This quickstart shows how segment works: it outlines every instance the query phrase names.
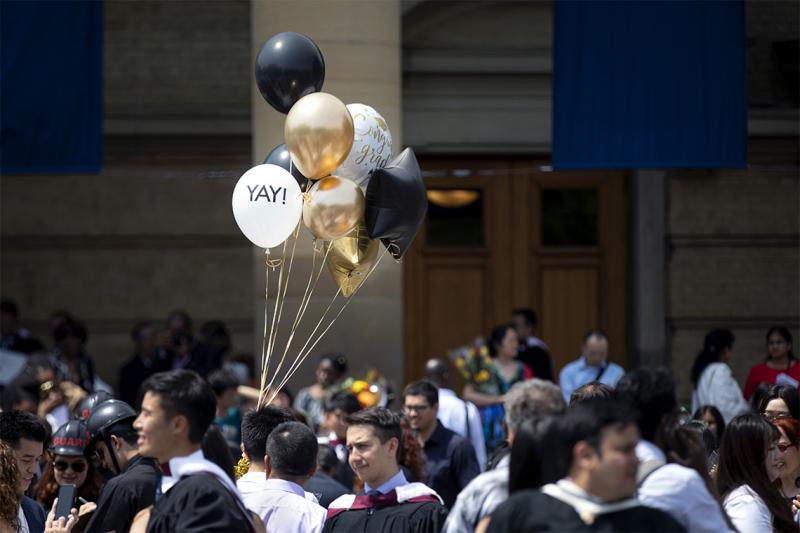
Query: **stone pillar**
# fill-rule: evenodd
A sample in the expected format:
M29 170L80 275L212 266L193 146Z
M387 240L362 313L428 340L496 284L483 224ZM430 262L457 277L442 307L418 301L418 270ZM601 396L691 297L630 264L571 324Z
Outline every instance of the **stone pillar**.
M251 37L253 62L263 42L275 34L284 31L296 31L307 35L317 43L325 59L326 73L323 91L333 94L347 104L359 102L372 106L385 117L393 136L393 153L398 153L402 146L401 101L401 13L399 0L364 1L252 0ZM351 375L363 375L367 368L374 366L400 387L403 383L402 266L387 255L289 383L292 393L311 383L319 354L328 351L342 351L349 357ZM252 135L252 163L260 163L272 148L283 142L284 116L271 108L260 95L253 79L251 79ZM301 227L280 330L284 334L289 331L312 268L313 256L312 240L307 230ZM287 361L294 359L336 291L327 269L323 269L320 281L287 355ZM253 248L254 295L253 300L256 360L260 360L265 278L263 249ZM285 335L278 340L279 349L273 352L272 360L279 359L285 343ZM334 306L334 312L345 300L340 296ZM274 294L269 294L270 305L274 305ZM273 281L278 275L270 272Z
M666 292L665 281L665 201L665 172L641 170L634 172L631 181L633 209L632 223L633 297L632 315L634 355L631 362L633 366L669 364L667 360L667 345L665 296Z

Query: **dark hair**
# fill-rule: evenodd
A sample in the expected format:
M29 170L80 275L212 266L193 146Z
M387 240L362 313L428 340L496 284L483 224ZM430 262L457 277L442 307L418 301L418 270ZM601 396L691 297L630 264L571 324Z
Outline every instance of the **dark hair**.
M697 420L701 421L705 414L709 414L714 418L717 429L717 433L715 436L717 448L721 442L726 426L724 418L719 410L714 405L704 405L699 407L695 412L693 418Z
M16 405L24 401L29 401L38 406L40 399L39 393L40 385L35 377L25 372L23 372L13 379L6 387L2 394L2 411L12 411Z
M512 311L512 316L518 316L522 317L526 324L532 328L537 325L537 316L533 309L529 308L517 308Z
M792 345L792 336L790 332L787 328L780 326L773 326L768 330L765 338L767 343L769 342L769 338L773 333L777 333L785 340L787 344ZM795 359L791 348L788 352L788 359L791 360ZM766 359L770 361L771 357L768 352Z
M184 323L184 328L182 328L187 335L191 335L193 329L192 324L192 320L189 314L185 310L179 309L175 309L169 313L167 317L166 322L167 327L169 327L169 323L175 318L180 318Z
M552 457L559 444L559 434L556 422L557 417L546 416L525 420L520 427L515 435L511 449L508 485L509 493L527 489L536 489L548 483L556 482L567 475L567 469L563 460Z
M79 339L84 345L88 340L88 332L84 324L78 321L68 321L58 326L54 333L54 338L56 342L61 342L69 336L73 336Z
M497 356L497 346L501 344L506 334L509 329L514 330L513 324L502 324L494 327L491 332L487 343L489 352L492 357Z
M241 438L244 450L251 462L262 464L266 453L266 444L270 433L278 426L283 423L296 420L289 409L268 405L257 410L246 413L243 418L241 426Z
M234 460L229 446L224 436L221 431L217 426L212 424L206 431L202 440L202 450L204 457L218 466L229 476L232 481L236 481L234 468L235 468Z
M661 366L659 367L641 367L626 374L620 379L615 388L615 394L617 399L633 408L638 414L638 425L643 439L653 442L659 426L663 421L664 416L674 411L677 406L677 401L675 393L676 382L672 373L668 368Z
M8 298L3 298L0 302L0 312L9 314L18 319L19 314L17 304L12 300Z
M733 490L745 484L762 499L772 516L773 529L777 531L794 531L798 530L787 504L778 490L770 481L765 464L768 447L778 439L778 430L760 415L747 413L734 418L727 427L719 448L719 457L716 484L719 494L724 498Z
M374 433L381 443L385 443L395 437L398 441L398 446L402 441L402 434L399 415L381 407L373 407L352 414L347 417L346 422L348 426L359 425L366 425L371 426Z
M718 362L723 351L732 348L735 340L733 333L726 329L716 329L708 332L704 339L703 349L699 352L694 361L690 374L692 383L696 387L702 374L706 367L713 363Z
M230 371L222 369L223 370L216 370L210 373L207 379L215 395L218 396L222 395L226 390L233 389L237 389L239 385L239 381Z
M787 385L773 385L761 400L759 406L759 412L763 413L770 401L777 399L783 400L789 410L792 417L796 419L800 419L800 393L797 388Z
M328 444L318 444L317 463L322 470L327 473L330 472L334 472L338 469L340 462L333 447Z
M193 443L201 443L204 435L214 418L216 410L216 398L209 384L202 379L197 373L189 370L174 370L153 374L141 385L141 395L149 392L158 396L162 408L169 419L179 415L187 418L189 425L189 440Z
M20 439L26 439L31 441L44 443L47 437L47 431L44 425L40 419L34 415L28 412L14 410L16 411L5 411L0 414L0 440L11 446L14 450L18 448Z
M765 396L769 393L773 385L768 382L760 382L756 387L751 394L749 403L752 412L757 413L761 413L760 408L761 402Z
M352 392L346 391L339 391L331 396L331 398L325 402L324 411L330 413L337 409L341 410L348 415L358 412L361 408L358 398Z
M708 429L703 422L696 420L691 420L680 427L690 432L694 433L700 438L706 451L707 456L710 456L718 447L718 441L714 434ZM674 450L675 446L668 442L668 447L670 450ZM680 450L675 450L681 457L685 457L685 455L680 454Z
M625 426L636 423L636 415L628 405L615 400L594 400L581 403L573 408L568 409L566 414L558 420L558 432L561 436L560 440L561 446L557 446L554 455L560 453L560 468L568 471L572 464L574 446L581 441L585 441L599 453L604 431L611 426ZM553 459L559 461L559 456Z
M579 387L572 392L569 402L569 408L586 401L597 400L609 400L614 398L614 389L607 385L598 381L594 381L585 384Z
M347 372L348 368L348 364L346 356L343 353L337 352L324 353L320 358L319 362L326 360L330 361L330 362L339 376L343 375Z
M317 457L318 447L317 440L312 430L306 425L299 422L285 422L276 427L269 435L266 446L266 454L270 459L271 466L277 473L289 476L307 476L312 473L317 463Z
M590 330L585 333L582 339L582 344L586 344L586 343L590 338L595 337L599 339L608 341L608 337L607 337L606 333L598 329L593 329L595 330Z
M405 387L402 397L404 401L407 396L424 396L430 407L431 406L438 405L439 393L438 389L432 382L425 380L422 380L413 382Z
M153 324L147 321L143 321L137 323L132 329L130 333L132 341L138 344L140 337L142 331L147 328L152 328Z
M206 344L216 353L221 355L227 352L231 347L231 338L230 333L226 325L223 321L213 320L203 324L200 329L200 334L203 338Z

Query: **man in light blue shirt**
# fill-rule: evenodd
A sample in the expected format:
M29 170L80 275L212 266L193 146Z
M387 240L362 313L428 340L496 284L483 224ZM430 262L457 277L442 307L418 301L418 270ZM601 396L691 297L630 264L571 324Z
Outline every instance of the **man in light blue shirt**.
M612 362L607 362L608 350L608 338L604 333L598 330L594 330L587 333L584 337L582 345L582 355L576 360L566 365L561 371L559 377L560 385L565 399L568 403L572 392L584 384L597 381L613 388L625 372L622 367Z

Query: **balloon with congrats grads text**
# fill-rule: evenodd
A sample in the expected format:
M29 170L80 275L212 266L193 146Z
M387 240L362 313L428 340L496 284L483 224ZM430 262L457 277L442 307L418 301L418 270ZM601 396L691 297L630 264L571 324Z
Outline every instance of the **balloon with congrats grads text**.
M270 164L278 166L288 171L290 171L297 181L301 189L304 190L308 179L302 175L295 165L290 166L291 160L291 156L285 144L280 144L273 149L267 156L264 161L264 164Z
M384 167L374 171L370 179L366 195L365 221L370 238L380 239L396 260L400 259L410 245L425 217L427 206L426 190L422 180L419 166L411 148L407 148Z
M261 94L272 107L285 115L299 99L307 95L322 90L325 74L325 63L319 48L309 37L295 32L283 32L272 37L263 44L256 58L255 71L256 83Z
M353 230L364 215L364 196L360 188L352 181L334 176L329 176L314 183L306 196L306 200L303 209L303 219L304 223L315 237L325 240L333 240L345 236Z
M298 183L290 173L282 168L271 164L262 164L249 169L239 180L234 189L232 199L232 207L237 226L252 243L265 249L269 249L282 243L290 236L299 222L303 209L303 197Z
M292 158L293 163L301 173L310 179L315 180L328 176L343 162L348 155L352 146L354 137L353 120L345 105L335 96L325 93L315 93L304 97L295 104L287 115L284 127L284 139Z
M358 103L346 105L353 119L354 127L354 136L353 145L346 159L333 173L338 176L347 178L352 180L365 189L369 178L370 172L377 168L385 167L392 155L392 135L384 118L372 107Z

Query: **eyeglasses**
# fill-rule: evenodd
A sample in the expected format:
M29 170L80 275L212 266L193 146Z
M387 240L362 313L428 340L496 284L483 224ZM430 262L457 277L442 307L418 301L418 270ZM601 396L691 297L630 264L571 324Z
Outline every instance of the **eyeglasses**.
M769 421L775 421L775 420L791 418L791 415L788 413L776 411L765 411L761 414Z
M404 410L408 412L423 412L429 408L431 407L428 405L404 405Z
M776 444L777 449L782 453L785 453L788 449L797 446L794 444L783 444L777 443L779 444Z
M82 461L73 462L61 461L54 461L52 464L55 470L60 471L64 471L70 469L76 473L81 473L87 468L87 464Z

